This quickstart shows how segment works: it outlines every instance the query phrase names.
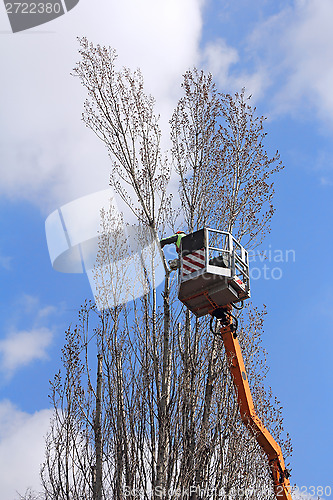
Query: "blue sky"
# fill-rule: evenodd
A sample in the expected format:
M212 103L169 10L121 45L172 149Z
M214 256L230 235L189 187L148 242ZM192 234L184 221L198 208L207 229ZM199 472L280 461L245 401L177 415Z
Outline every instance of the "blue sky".
M260 114L267 116L267 148L273 154L278 148L285 168L276 178L275 212L271 233L261 248L272 255L264 264L257 258L253 264L252 297L256 305L267 304L267 312L263 342L268 352L269 382L284 408L285 429L291 434L294 450L291 462L293 470L292 481L300 486L330 486L333 491L331 458L332 440L331 415L333 410L332 393L332 246L333 132L333 36L332 32L333 4L328 0L271 1L267 0L230 2L215 0L125 1L101 0L97 9L92 0L80 0L78 6L69 13L45 25L26 32L12 34L4 7L0 4L0 52L1 62L0 125L0 281L0 497L10 499L30 486L38 489L38 465L43 457L43 439L49 420L48 382L59 366L59 355L66 327L76 321L76 311L85 298L93 298L85 275L57 273L52 269L45 239L44 222L49 213L68 202L108 186L109 162L103 146L80 122L84 93L79 84L69 73L78 59L76 36L86 35L92 41L113 46L119 52L119 64L142 69L148 90L156 97L167 148L167 123L180 92L181 73L194 65L212 71L220 89L225 92L233 92L245 86ZM283 262L275 262L276 255L283 255Z

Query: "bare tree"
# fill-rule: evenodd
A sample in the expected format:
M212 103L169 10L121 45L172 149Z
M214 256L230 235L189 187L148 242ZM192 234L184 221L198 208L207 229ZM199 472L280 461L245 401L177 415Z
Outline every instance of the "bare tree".
M80 78L82 85L87 89L89 97L84 104L83 122L105 143L112 162L112 170L109 182L133 211L139 220L153 228L157 227L163 218L163 213L169 201L166 195L166 188L170 175L170 170L166 162L162 160L160 145L161 132L158 123L158 118L154 112L154 99L144 93L143 80L140 70L132 73L126 67L121 71L116 71L115 65L117 56L113 49L91 44L84 37L80 41L80 54L82 58L74 70L73 74Z
M133 305L133 309L126 308L98 313L94 306L84 306L80 312L81 322L73 332L69 331L63 357L64 371L55 377L53 399L56 410L52 431L49 437L43 475L47 499L94 499L98 456L95 432L97 409L100 408L100 429L102 456L102 498L137 498L139 494L148 499L152 490L155 498L181 498L181 492L202 494L203 490L213 492L205 498L214 498L220 490L240 498L273 499L266 460L254 439L244 428L240 420L233 386L220 340L211 338L206 320L193 323L193 332L199 339L197 353L191 351L192 359L190 385L183 378L188 376L183 367L184 345L183 333L184 323L172 329L170 404L168 410L168 436L169 442L166 479L163 485L157 483L157 472L160 419L154 372L153 350L146 298ZM264 353L261 346L262 312L247 308L240 335L248 371L257 404L257 409L274 436L281 442L282 423L281 410L264 389L265 369ZM102 359L102 383L99 407L98 378L92 376L94 372L99 373L94 344L96 339ZM185 401L194 415L189 427L184 410ZM289 439L283 442L284 452L288 452ZM163 315L159 315L158 327L162 329ZM161 337L157 351L162 352L163 342ZM161 359L156 368L159 372L163 369ZM176 308L172 308L173 314L179 314ZM212 343L215 355L212 360Z
M75 69L75 74L79 76L83 85L87 88L90 99L86 101L83 120L104 142L112 159L113 168L110 183L136 215L141 223L150 227L157 236L157 228L165 219L166 208L169 200L166 195L166 188L170 174L166 161L162 162L160 150L160 131L157 118L154 113L154 100L143 92L143 80L139 71L133 74L126 68L121 73L115 70L115 53L110 49L89 45L86 39L82 39L80 52L82 60ZM165 466L168 447L168 435L167 431L170 378L170 355L169 270L165 264L164 309L163 367L161 374L155 367L156 384L158 399L159 425L159 440L156 470L157 486L165 481L166 471ZM154 365L157 366L156 292L153 288L153 301L151 310ZM129 191L136 198L135 203L129 195Z
M174 112L171 122L172 151L174 164L180 179L180 192L185 220L189 231L211 224L215 227L229 231L248 248L260 244L270 227L270 220L274 212L272 200L274 193L273 183L270 179L272 175L283 168L277 152L271 159L263 147L266 134L264 127L265 117L256 117L256 109L250 106L250 97L245 98L245 90L234 95L218 93L211 76L195 70L186 72L183 83L184 95L180 100Z
M30 488L29 488L25 491L24 495L20 495L22 494L18 493L18 500L42 500L43 497L42 494L37 493L35 492Z
M77 329L68 331L63 354L63 373L57 375L52 385L52 400L55 410L53 426L47 442L46 460L42 472L47 499L143 499L217 498L222 491L224 498L268 499L274 497L267 461L252 435L244 427L238 414L237 401L221 340L211 335L208 318L197 319L184 309L177 298L177 280L164 259L165 278L163 291L158 294L153 275L151 287L142 297L127 304L107 303L110 288L116 297L131 282L117 277L117 259L126 256L126 243L121 232L121 223L111 211L103 214L99 261L107 265L95 271L104 311L98 312L95 306L86 304L80 312ZM270 159L264 149L263 118L257 118L243 91L234 97L218 93L210 76L193 69L184 75L184 96L179 102L171 120L172 156L175 169L179 176L182 220L189 232L206 225L229 230L252 247L261 241L273 213L273 184L268 178L282 167L277 155ZM116 54L112 49L93 45L81 38L81 60L74 71L88 91L83 120L105 143L112 161L111 184L136 216L138 227L152 231L154 238L166 230L171 208L167 191L170 169L160 151L160 132L152 98L144 93L141 73L115 69ZM252 383L258 413L287 455L291 451L289 438L284 436L281 408L265 385L265 354L260 343L264 311L257 311L250 303L242 316L240 336L247 370Z

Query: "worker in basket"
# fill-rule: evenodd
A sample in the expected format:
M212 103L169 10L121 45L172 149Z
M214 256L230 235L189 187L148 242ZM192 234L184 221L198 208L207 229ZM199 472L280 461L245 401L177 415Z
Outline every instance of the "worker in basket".
M178 255L180 254L181 242L182 238L187 234L183 231L178 231L173 235L169 237L165 238L163 238L160 242L161 248L162 248L167 245L171 244L175 244ZM173 259L169 261L168 262L171 269L172 270L179 268L179 259L177 258L178 259Z
M177 231L175 234L167 238L163 238L160 242L162 248L166 245L170 244L175 243L177 253L179 254L180 251L181 241L184 236L186 236L186 233L183 231Z

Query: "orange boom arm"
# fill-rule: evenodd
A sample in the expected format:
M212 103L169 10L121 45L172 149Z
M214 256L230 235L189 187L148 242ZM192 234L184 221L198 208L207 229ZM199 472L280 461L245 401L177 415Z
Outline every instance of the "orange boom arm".
M258 443L267 456L269 463L274 484L275 495L278 499L285 500L292 500L289 478L289 472L285 467L284 461L281 449L256 414L246 372L239 342L233 332L234 331L231 313L232 307L229 305L222 308L225 312L226 321L221 328L219 333L223 341L225 348L229 367L236 390L241 418L245 425L255 437Z

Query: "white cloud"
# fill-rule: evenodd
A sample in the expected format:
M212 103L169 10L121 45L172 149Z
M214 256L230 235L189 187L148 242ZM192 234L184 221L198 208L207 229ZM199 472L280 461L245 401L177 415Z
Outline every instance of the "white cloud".
M44 459L44 443L46 434L49 427L52 411L47 409L39 411L31 415L21 411L17 408L9 401L5 400L0 402L0 469L1 473L0 492L0 498L11 500L17 497L16 491L22 494L30 487L37 491L41 489L39 475L40 465Z
M239 55L236 49L227 45L227 43L223 39L219 39L208 43L203 50L203 60L208 71L211 72L215 79L219 81L222 86L226 85L229 78L230 67L239 61Z
M40 306L40 301L38 297L33 295L27 294L22 294L17 300L17 304L19 305L21 310L25 313L33 313L37 311Z
M57 308L54 306L49 306L51 305L43 307L38 311L38 320L42 320L42 319L46 318L57 311Z
M39 297L34 295L26 294L22 294L16 301L15 306L16 310L18 309L24 313L24 315L29 314L33 314L35 323L37 323L42 320L55 313L58 309L54 306L49 305L43 306L41 305Z
M26 366L35 361L47 360L48 356L47 351L53 340L54 332L54 327L47 324L51 317L56 312L60 313L59 309L51 305L42 305L39 298L33 295L23 294L16 298L9 308L8 317L4 325L4 333L0 339L0 370L9 378L19 369Z
M0 267L8 271L11 269L11 265L12 257L5 256L0 254Z
M322 498L322 497L311 495L310 493L298 492L293 492L292 495L292 499L295 500L311 500L318 499Z
M321 176L319 180L321 185L324 186L331 186L333 185L333 181L329 178L324 176Z
M263 93L269 84L269 78L266 70L262 67L256 68L253 73L237 68L236 70L232 67L240 62L241 58L237 49L228 45L224 39L218 39L207 44L202 51L202 63L205 70L211 73L222 91L227 92L239 91L245 86L247 95L253 94L256 101Z
M33 202L47 212L78 197L108 187L109 163L106 151L101 142L80 121L85 95L78 80L68 75L79 58L76 36L86 36L94 42L113 46L119 54L119 63L133 68L141 67L149 91L155 95L159 104L158 109L163 115L162 124L166 125L177 96L182 73L198 59L198 47L201 31L201 0L172 0L168 2L152 0L126 0L120 3L113 0L101 0L97 5L82 0L71 12L44 26L28 32L3 35L0 41L0 54L2 62L2 71L0 100L2 133L0 141L1 159L1 182L0 193L14 199L26 199ZM8 29L6 17L0 17L0 29Z
M34 361L48 359L47 350L53 339L53 332L49 329L45 327L41 327L26 331L27 330L10 332L4 339L0 340L1 368L2 371L10 376L17 370L28 365Z
M25 33L2 35L0 42L2 69L0 104L1 112L0 167L1 181L0 194L15 199L26 199L33 202L48 213L69 201L107 187L110 167L106 151L102 144L80 121L85 94L78 81L69 75L79 57L76 36L86 36L94 42L113 46L119 54L119 65L142 68L147 88L157 99L157 109L161 114L161 123L167 135L169 118L180 92L181 75L188 67L202 63L212 72L224 90L238 90L245 85L248 93L253 93L255 98L264 94L272 83L271 101L275 103L276 112L299 110L307 103L314 105L321 116L331 120L333 113L333 71L330 61L330 51L333 41L331 26L333 3L329 0L300 0L260 23L247 44L247 58L253 57L253 70L245 69L240 50L241 44L233 48L220 38L209 42L200 54L199 44L201 35L203 0L172 0L168 2L153 0L126 0L119 2L112 0L100 0L97 8L82 0L73 10L48 24ZM4 12L0 19L0 30L10 28Z
M333 70L331 62L331 50L333 43L333 33L331 23L333 16L333 3L329 0L323 0L319 2L315 0L296 0L293 5L287 7L257 26L250 39L249 46L254 56L258 67L264 68L274 86L270 90L276 113L295 113L299 115L310 109L314 109L318 116L326 122L333 123Z

